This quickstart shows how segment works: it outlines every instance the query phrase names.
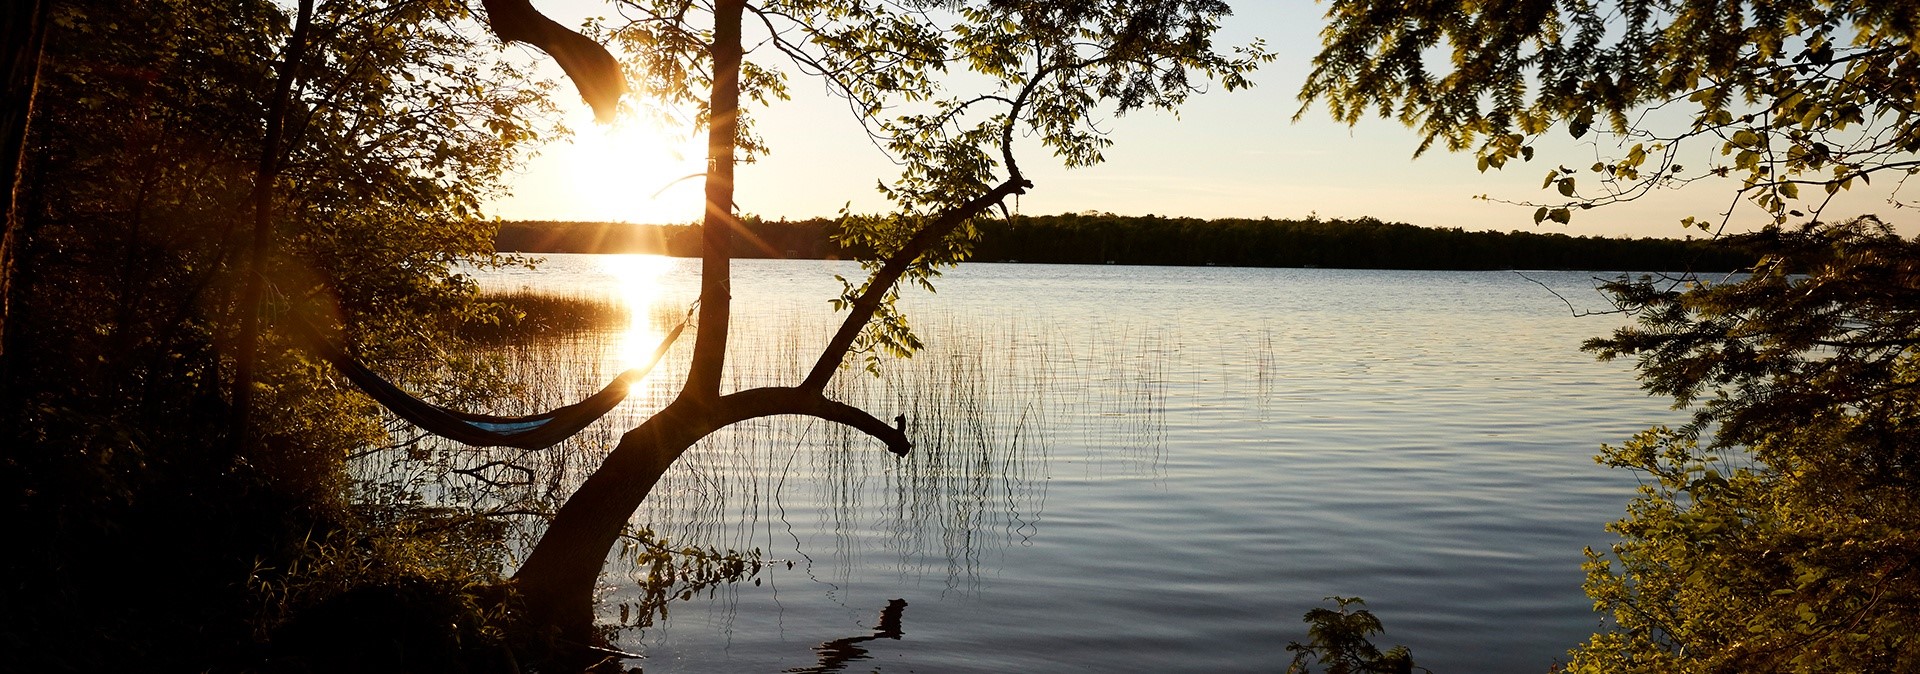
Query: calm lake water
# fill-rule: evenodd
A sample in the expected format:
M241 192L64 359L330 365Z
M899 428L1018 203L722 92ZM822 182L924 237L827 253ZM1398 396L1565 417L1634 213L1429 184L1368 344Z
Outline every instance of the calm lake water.
M938 294L909 290L902 304L928 348L911 360L885 362L881 379L850 368L837 379L834 395L884 418L905 414L918 448L904 460L824 422L788 418L748 423L713 437L684 457L634 519L680 545L759 550L772 564L757 577L672 603L664 619L619 631L620 646L646 655L647 672L1052 672L1284 671L1289 641L1306 639L1302 614L1332 595L1361 596L1388 628L1379 645L1408 644L1418 663L1437 672L1543 672L1600 624L1580 590L1582 547L1609 543L1602 524L1620 516L1636 480L1591 461L1598 447L1679 415L1639 392L1626 363L1597 364L1577 343L1617 326L1619 317L1574 318L1562 299L1515 273L969 264L938 280ZM483 287L610 297L644 307L636 333L584 341L546 364L576 397L643 352L697 293L697 260L552 254L537 269L476 272ZM736 261L733 386L796 382L834 325L835 274L858 277L856 264L815 261ZM686 340L623 407L566 450L578 471L676 390L691 340ZM1604 309L1589 273L1529 273L1583 309ZM615 624L638 584L619 564L609 564L601 618Z

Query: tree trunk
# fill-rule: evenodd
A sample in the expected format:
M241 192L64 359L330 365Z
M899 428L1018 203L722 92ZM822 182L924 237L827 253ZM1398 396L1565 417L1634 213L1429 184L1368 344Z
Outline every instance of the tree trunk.
M716 389L720 360L704 361L717 377L711 384L697 384L696 374L690 374L687 387L673 403L627 435L563 506L513 579L533 624L557 628L562 639L584 645L592 643L592 593L605 560L633 514L671 464L698 440L718 429L743 420L785 414L804 414L851 426L885 442L890 451L904 456L912 446L903 432L854 407L829 400L821 394L859 330L872 317L880 296L899 279L909 264L961 223L1031 185L1017 176L933 219L869 279L867 292L854 304L840 332L829 343L807 380L800 387L753 389L720 397L705 392ZM718 305L725 309L725 283L715 284L703 283L703 309L710 309L706 293L718 291ZM714 248L707 248L705 263L714 264ZM718 350L724 350L726 340L710 338ZM703 322L702 336L711 336ZM730 198L730 188L719 191ZM725 259L717 262L724 273Z
M280 168L286 111L290 107L293 83L299 76L299 68L304 59L315 0L299 0L296 21L283 59L267 114L265 134L257 166L251 199L253 210L251 249L244 280L245 290L240 306L241 321L232 394L232 423L230 443L236 449L246 442L251 422L253 392L261 331L260 317L266 282L266 259L271 252L273 186Z
M805 388L755 388L708 401L682 397L624 436L613 451L564 504L513 579L532 624L557 628L562 639L585 645L592 640L592 595L603 564L634 512L672 463L695 443L716 430L744 420L785 414L807 415L852 427L883 441L890 452L903 456L912 448L903 432L852 406L826 399L819 391Z
M699 317L692 362L683 395L709 400L718 397L724 365L730 314L730 263L732 232L737 222L734 212L734 174L739 112L739 77L742 59L741 30L744 0L723 0L716 5L714 41L710 49L714 65L713 88L711 92L705 210L702 227L702 282Z
M564 504L513 579L531 625L556 628L561 639L580 646L593 645L593 592L604 562L632 516L673 462L695 443L716 430L747 419L787 414L809 415L856 428L880 440L896 455L904 455L912 448L904 432L856 408L827 399L822 392L859 331L873 315L887 288L893 286L911 263L966 220L1030 186L1018 173L981 195L941 214L921 230L876 273L804 383L795 388L761 388L720 396L730 308L730 247L737 220L733 211L735 147L737 141L743 0L721 0L716 8L716 30L711 52L714 63L714 87L710 101L709 163L706 180L707 208L703 222L702 279L698 333L686 384L676 400L623 438L613 451Z
M592 638L592 592L605 558L635 510L668 468L686 449L722 424L719 388L724 366L730 307L730 264L740 68L742 59L741 34L744 0L722 0L716 5L714 40L709 49L715 67L711 94L705 212L702 229L702 284L696 339L687 380L677 400L625 436L605 461L565 503L514 578L533 622L558 628L563 639L585 644Z
M26 138L37 86L46 29L47 0L10 0L0 21L0 40L4 40L4 52L0 52L0 77L6 78L0 84L0 145L0 159L6 166L0 199L0 272L0 363L5 363L5 331L10 297L16 233L19 229L21 189L26 162Z
M557 628L561 637L583 645L592 639L592 593L605 559L641 502L678 456L715 428L702 407L679 400L668 406L639 426L625 434L612 453L567 500L513 578L532 624Z

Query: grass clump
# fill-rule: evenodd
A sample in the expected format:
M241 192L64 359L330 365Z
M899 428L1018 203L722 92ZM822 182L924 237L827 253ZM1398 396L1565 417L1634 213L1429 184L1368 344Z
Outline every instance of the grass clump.
M582 295L564 295L524 290L497 292L485 292L476 301L474 309L456 328L460 335L483 344L501 344L520 340L573 335L584 332L622 329L630 319L626 308L612 299Z

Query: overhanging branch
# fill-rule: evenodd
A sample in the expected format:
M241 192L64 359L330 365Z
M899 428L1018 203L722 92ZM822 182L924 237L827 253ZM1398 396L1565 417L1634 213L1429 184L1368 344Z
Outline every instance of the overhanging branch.
M627 87L620 65L604 47L583 35L566 28L534 9L528 0L482 0L491 30L504 42L523 42L533 45L553 57L576 87L584 100L594 109L596 119L604 123L614 119L620 97L626 93Z
M845 425L865 433L884 443L889 451L898 456L906 456L912 448L912 444L903 431L856 407L826 398L818 389L773 387L746 390L723 396L720 400L719 413L722 417L716 425L725 425L753 418L789 414L806 415Z
M863 292L851 304L848 316L799 388L820 392L837 370L856 339L876 312L887 292L917 259L968 219L999 204L1012 195L1024 193L1033 183L1015 175L987 192L943 213L918 231L871 276Z

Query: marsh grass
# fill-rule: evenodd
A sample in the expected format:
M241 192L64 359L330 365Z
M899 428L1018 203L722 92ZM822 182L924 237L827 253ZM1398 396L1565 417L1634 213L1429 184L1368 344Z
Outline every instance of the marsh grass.
M484 344L497 345L597 331L619 330L630 321L628 309L619 303L603 297L546 293L527 290L484 292L476 302L477 311L461 322L458 328L461 336Z

